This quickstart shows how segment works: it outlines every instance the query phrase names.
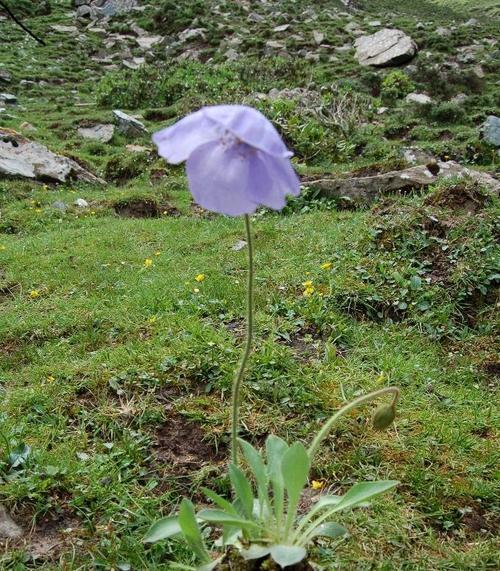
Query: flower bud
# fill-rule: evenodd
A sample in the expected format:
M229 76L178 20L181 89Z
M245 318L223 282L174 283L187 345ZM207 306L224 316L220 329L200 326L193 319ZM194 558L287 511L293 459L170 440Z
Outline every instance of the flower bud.
M387 428L391 425L394 420L396 416L396 410L394 405L389 405L385 404L378 407L374 413L372 421L374 429L379 430L383 430Z

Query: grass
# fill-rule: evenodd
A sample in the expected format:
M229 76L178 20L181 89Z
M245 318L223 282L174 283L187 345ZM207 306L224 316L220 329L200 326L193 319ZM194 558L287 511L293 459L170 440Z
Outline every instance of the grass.
M87 122L110 121L114 97L102 99L102 93L123 85L124 72L108 75L89 57L102 47L102 39L89 33L85 41L49 32L46 48L36 46L10 23L1 22L10 41L0 60L14 77L13 89L22 104L0 116L1 125L18 130L25 120L38 128L30 137L79 160L109 181L103 188L75 183L57 186L2 179L0 189L0 433L10 446L0 445L0 502L33 534L27 542L3 542L0 558L1 569L168 569L174 555L189 563L191 555L175 542L146 548L140 541L152 520L175 509L183 493L200 502L203 484L225 493L229 488L224 473L228 445L230 385L242 338L246 252L231 249L244 235L243 221L206 215L192 207L182 168L167 166L148 150L136 155L123 149L129 142L152 147L148 137L130 142L118 133L107 146L79 139L75 129ZM390 384L401 386L402 396L396 427L382 434L369 429L369 410L356 412L340 426L324 448L313 476L332 491L342 490L358 479L400 479L397 492L342 520L352 531L352 538L318 544L312 556L327 569L431 570L497 569L499 561L496 537L498 521L497 447L498 303L496 287L498 202L470 183L453 181L422 194L385 198L369 210L345 211L311 194L292 202L282 215L260 212L254 217L257 275L257 341L248 376L242 412L245 436L259 445L270 432L306 442L333 410L360 393ZM442 112L437 119L413 111L397 96L386 116L373 113L382 102L372 90L386 75L359 70L351 54L327 67L325 58L304 68L303 59L263 59L261 80L255 64L269 31L264 23L244 61L219 67L216 40L206 48L216 59L210 64L192 67L168 59L158 68L175 100L140 102L141 73L123 101L132 113L142 113L151 132L203 102L218 102L217 83L229 73L233 100L269 90L278 77L281 87L330 88L333 76L363 93L362 123L340 132L294 102L262 103L297 152L296 164L299 172L336 172L398 161L400 147L409 143L443 154L453 151L457 159L477 168L494 169L496 153L479 139L477 125L494 110L496 67L487 67L482 94L470 92L465 115ZM114 207L134 200L155 201L158 218L120 218ZM40 34L52 23L68 24L68 2L53 2L52 14L26 20ZM333 46L352 40L340 23L320 14ZM434 77L415 76L412 80L446 102ZM409 11L397 13L396 22L413 33L417 19ZM383 140L384 131L397 132L408 123L420 136L408 141L403 134ZM316 289L312 297L303 297L303 282L311 279ZM457 33L449 43L456 47L473 41ZM47 80L47 85L19 86L20 79ZM300 25L299 7L283 3ZM494 24L482 21L480 31L487 38ZM65 214L52 207L56 199L69 205ZM88 210L73 206L76 197L89 201ZM152 19L150 9L140 18L154 26ZM327 110L333 101L324 93L322 103ZM437 44L435 58L448 57Z

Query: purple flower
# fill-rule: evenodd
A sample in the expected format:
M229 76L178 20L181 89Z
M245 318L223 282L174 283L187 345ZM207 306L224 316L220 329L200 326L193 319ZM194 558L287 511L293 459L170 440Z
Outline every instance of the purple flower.
M218 105L204 108L187 116L170 127L153 134L153 141L158 147L159 154L171 163L177 164L186 160L188 183L195 200L206 209L233 216L253 213L260 204L278 211L285 206L287 193L296 196L301 192L299 180L290 163L292 153L288 151L277 131L263 114L253 108L241 105Z

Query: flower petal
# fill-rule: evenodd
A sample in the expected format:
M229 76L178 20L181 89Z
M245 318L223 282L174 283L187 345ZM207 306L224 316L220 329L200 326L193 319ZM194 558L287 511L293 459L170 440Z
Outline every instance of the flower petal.
M217 105L219 106L204 107L201 111L207 118L230 132L243 142L253 147L278 157L289 157L293 154L287 149L278 132L266 117L261 113L255 109L244 105Z
M209 142L195 149L188 158L186 166L187 175L190 189L196 202L206 209L231 216L236 216L253 213L258 205L248 198L246 192L249 176L249 162L247 157L242 155L238 145L225 146L217 142Z
M257 150L250 158L250 173L249 182L246 193L249 200L276 210L281 210L286 204L286 195L292 195L297 196L300 192L300 182L288 159L278 158Z
M173 125L160 131L155 133L152 138L154 143L158 146L158 153L168 161L173 164L177 164L186 160L196 148L210 141L217 139L218 135L217 128L212 121L208 120L202 111L198 111L185 117Z

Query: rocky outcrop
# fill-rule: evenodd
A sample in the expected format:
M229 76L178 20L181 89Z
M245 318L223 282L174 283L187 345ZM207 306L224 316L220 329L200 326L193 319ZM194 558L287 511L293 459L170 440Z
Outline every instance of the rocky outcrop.
M82 127L78 129L78 134L82 137L88 139L96 140L101 142L106 143L110 142L114 134L114 126L110 124L99 124L89 127Z
M400 30L385 28L371 35L359 37L354 44L356 48L356 56L360 65L381 67L398 65L406 62L412 59L417 52L417 44L406 34Z
M144 125L139 121L135 118L127 114L120 110L113 110L113 116L116 123L118 131L128 136L136 136L144 134L148 132Z
M428 165L420 165L401 170L378 174L371 176L362 176L346 178L326 178L304 181L304 184L311 186L320 190L323 196L340 200L347 204L358 205L364 205L372 203L378 196L398 192L405 192L426 187L434 183L439 179L455 177L467 177L478 182L496 194L500 194L500 181L485 173L466 168L453 161L442 162L438 161Z
M75 179L93 183L104 183L104 181L83 168L74 160L54 153L41 144L29 140L18 133L8 129L0 128L0 176L18 177L38 180L46 182L64 182Z

